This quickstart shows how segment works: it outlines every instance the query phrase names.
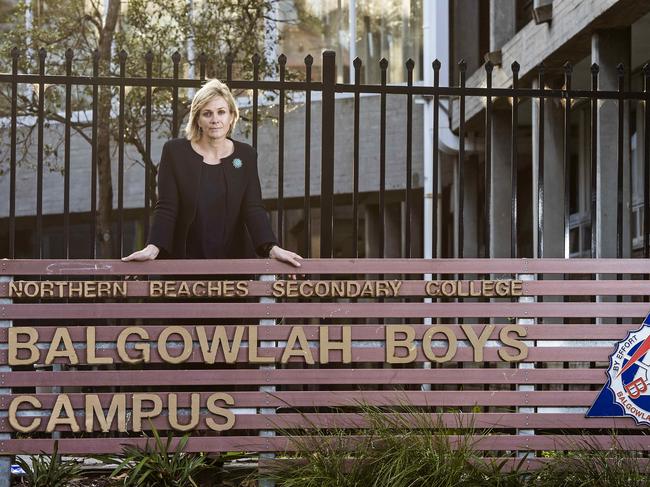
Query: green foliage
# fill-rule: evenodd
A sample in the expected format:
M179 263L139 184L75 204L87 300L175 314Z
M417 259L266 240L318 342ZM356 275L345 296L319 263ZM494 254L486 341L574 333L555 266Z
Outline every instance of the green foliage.
M23 484L32 487L66 487L74 480L80 477L81 469L77 462L66 460L62 460L58 454L58 442L55 440L53 455L34 455L29 457L29 461L22 457L17 457L16 462L26 473L22 480Z
M623 448L614 432L611 436L612 445L610 449L603 450L595 441L586 436L579 442L576 450L568 452L553 452L547 455L550 461L534 475L534 485L565 487L633 487L650 486L650 476L643 471L639 463L639 453Z
M314 487L318 486L353 487L412 487L441 485L448 486L495 486L506 487L524 485L524 476L520 464L510 472L506 471L506 461L483 462L478 459L474 441L481 436L474 428L471 420L459 414L456 428L447 427L440 416L423 413L412 407L401 407L399 412L386 412L378 408L362 406L364 421L363 429L354 431L355 437L349 429L324 430L314 426L302 435L288 434L297 453L295 458L275 463L261 476L275 480L282 487Z
M150 51L152 55L152 77L157 78L172 78L174 68L172 56L177 50L180 55L179 77L187 77L193 68L195 79L199 77L199 55L205 53L206 78L226 77L226 56L232 53L234 62L233 77L252 79L252 56L256 53L260 56L259 77L263 79L277 72L277 64L269 61L271 46L264 38L277 37L274 24L268 21L278 0L206 0L194 3L190 13L189 2L170 0L130 0L120 5L117 23L119 28L108 29L103 13L119 0L44 0L36 3L21 0L12 8L0 9L0 23L12 27L0 37L0 71L12 72L11 50L19 47L18 72L38 73L40 48L46 49L45 74L66 74L66 50L71 49L74 55L71 65L72 75L92 75L94 51L102 47L102 39L115 37L107 59L101 59L99 65L100 75L120 76L119 55L122 50L126 51L125 72L126 77L146 77L145 54ZM121 140L138 154L132 162L149 166L155 173L156 163L146 152L145 88L129 87L126 91L124 110L124 137L120 136L116 110L107 110L112 121L107 124L111 141ZM62 161L64 86L46 84L44 117L47 129L45 162L51 170L59 170ZM38 90L21 89L18 95L17 110L20 121L17 147L19 163L27 163L33 156L34 133L38 112ZM154 87L152 91L152 118L151 129L154 137L165 139L182 135L180 127L172 125L172 91L165 87ZM72 108L83 115L70 123L74 134L90 143L92 91L90 86L77 85L72 88ZM179 122L187 115L193 91L181 88L176 106ZM0 172L4 169L10 148L6 128L0 127ZM0 115L7 115L10 108L11 91L8 85L0 90ZM118 95L118 88L111 87L108 108Z
M119 478L124 487L198 487L200 478L205 475L212 474L219 475L223 461L219 458L211 458L203 454L188 453L184 452L189 436L182 437L174 448L172 448L173 440L171 432L164 441L156 430L152 428L153 440L153 446L149 440L144 448L125 446L120 456L109 458L112 463L117 463L117 467L111 472L111 477Z

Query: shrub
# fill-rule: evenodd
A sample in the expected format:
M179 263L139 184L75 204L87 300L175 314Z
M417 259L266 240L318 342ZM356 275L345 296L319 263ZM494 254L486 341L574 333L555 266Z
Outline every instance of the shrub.
M202 476L209 474L218 474L222 465L222 460L218 458L211 458L203 454L188 453L184 452L189 436L182 437L174 449L172 449L172 433L164 441L154 427L152 431L153 439L153 447L148 440L144 448L124 446L120 456L107 458L110 462L118 464L111 474L111 478L119 478L122 486L129 487L198 487Z
M281 487L314 487L318 486L347 487L414 487L438 485L443 486L495 486L506 487L524 485L525 477L518 467L506 473L505 462L495 461L487 464L479 458L473 444L478 434L471 424L462 425L461 416L457 418L458 428L450 428L444 425L441 418L422 413L414 408L402 405L399 412L387 413L377 407L361 406L366 424L353 435L350 429L333 429L326 430L313 426L301 434L281 433L289 436L297 455L276 462L261 476L273 480Z
M546 456L551 459L534 475L536 484L542 486L573 487L633 487L650 486L650 477L642 469L638 461L639 457L638 452L627 450L620 444L615 433L611 433L612 446L609 450L604 450L586 435L582 438L576 450L564 453L560 452L552 452Z
M34 455L29 457L29 461L22 457L17 457L16 461L19 466L25 471L25 475L22 479L22 484L31 487L66 487L72 482L80 477L81 468L76 462L68 460L63 460L58 454L58 441L54 441L54 450L52 455Z

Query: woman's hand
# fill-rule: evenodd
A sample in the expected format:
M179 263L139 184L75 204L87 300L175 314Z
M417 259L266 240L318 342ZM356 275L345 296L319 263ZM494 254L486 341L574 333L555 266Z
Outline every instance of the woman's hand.
M141 261L154 260L158 255L160 250L157 246L153 244L149 244L143 249L135 252L121 259L123 261Z
M276 245L271 248L269 253L269 257L280 261L288 263L296 267L301 267L299 260L303 260L301 256L293 252L284 249Z

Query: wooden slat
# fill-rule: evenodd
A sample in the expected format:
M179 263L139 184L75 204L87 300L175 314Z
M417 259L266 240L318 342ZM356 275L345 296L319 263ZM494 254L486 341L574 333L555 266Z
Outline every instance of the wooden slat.
M641 325L640 323L611 325L601 324L567 324L559 325L547 324L519 325L526 330L526 340L616 340L626 337L628 332L638 329ZM350 326L352 340L368 340L379 341L385 338L385 325L374 324L360 325L348 325L344 324L327 324L330 340L340 340L342 326ZM293 326L301 326L308 340L318 340L320 325L284 325L259 327L255 324L259 340L276 341L287 340ZM96 340L101 343L115 341L122 330L127 326L135 326L127 323L123 326L101 325L95 326ZM40 326L36 323L27 323L22 322L21 326L35 326L42 341L51 341L58 326ZM84 342L86 335L86 326L65 326L74 342ZM147 331L152 340L157 340L160 332L167 327L163 325L139 325ZM468 339L459 324L444 324L461 340ZM417 339L422 339L423 334L432 326L412 324ZM219 325L224 327L227 336L232 339L237 325ZM506 325L496 324L489 339L498 339L500 330ZM479 336L486 324L468 323ZM196 341L196 326L178 325L186 329ZM0 343L7 343L7 328L0 328ZM214 325L203 325L207 336L212 337ZM244 328L243 338L248 340L248 330Z
M465 428L497 430L523 428L561 429L565 432L572 429L643 429L643 426L637 426L632 418L586 418L581 414L539 413L533 414L511 413L450 413L438 414L410 413L399 416L386 412L386 424L398 424L402 426L422 427L424 425L442 425L449 428L467 427ZM367 428L370 424L364 413L280 413L278 414L236 414L236 420L232 430L284 430L295 429L312 430L316 428L323 429L352 429ZM167 417L159 416L142 423L143 430L150 431L152 425L159 431L171 430ZM0 418L0 432L15 432L6 418ZM212 416L201 413L196 430L203 431L210 431L205 424L205 418ZM83 409L78 409L74 414L79 425L83 430L85 418ZM177 418L180 424L188 424L190 420L189 414L185 412L178 414ZM45 432L47 420L41 416L42 420L35 432ZM20 417L19 421L27 423L34 417L24 413ZM70 426L56 427L56 431L70 431ZM111 431L116 431L118 425L114 421L111 425Z
M410 274L421 275L426 273L439 274L516 274L549 273L569 274L620 273L643 274L650 273L650 261L643 259L469 259L304 259L300 272L306 274ZM27 260L0 260L0 275L20 276L37 275L49 276L54 275L230 275L257 274L295 274L295 267L272 260L249 259L233 260L167 260L143 262L122 262L118 260Z
M650 294L650 281L640 280L620 280L609 279L605 280L546 280L524 281L523 286L523 294L534 296L592 296L596 295L607 296L613 295L632 296L644 296ZM402 280L399 292L399 297L429 297L425 290L425 286L428 281L418 280ZM272 281L246 281L250 297L272 296ZM127 297L132 298L142 298L149 297L149 282L128 280L127 285ZM9 297L9 286L8 282L1 282L0 287L0 298ZM180 282L188 283L189 289L198 281L190 279L181 281L167 281L175 282L177 287ZM63 295L45 296L38 299L58 299L69 296L65 291ZM461 288L466 289L470 282L475 282L474 286L478 289L478 281L463 280ZM176 299L181 300L193 298L166 296L166 299ZM122 281L104 281L110 285ZM298 286L305 281L297 281ZM332 282L330 279L321 282ZM75 296L74 299L84 299ZM366 282L376 282L370 280ZM24 297L20 299L30 299Z
M403 318L448 317L452 318L507 317L531 318L538 317L591 317L614 318L623 317L644 318L650 311L650 304L646 303L501 303L497 305L490 303L275 303L271 304L251 303L202 303L200 307L192 303L132 303L84 304L9 304L0 307L0 313L3 318L11 320L26 319L128 319L141 318L146 319L175 318L195 319L214 318L313 318L334 319L357 318L383 318L388 317Z
M184 448L188 452L206 452L240 451L257 452L292 451L298 446L287 437L222 436L207 437L191 437ZM585 438L581 435L540 435L536 436L493 435L485 437L477 437L473 447L478 451L509 450L576 450L584 447ZM145 446L148 440L141 438L79 438L73 439L63 438L58 440L59 453L83 455L120 452L124 444ZM601 435L591 435L589 439L590 443L604 450L610 449L616 442L624 448L639 451L644 451L650 448L650 435L621 435L616 437ZM11 440L0 440L0 452L7 454L16 454L28 452L42 452L48 454L53 453L54 439L13 439ZM360 436L349 437L350 446L364 438ZM325 440L321 437L312 437L312 441L321 443ZM308 437L302 437L301 444L310 441ZM457 441L458 437L450 436L452 444ZM171 445L172 450L180 438L176 439Z
M278 391L273 393L257 392L225 391L233 397L236 407L298 408L325 407L358 407L361 403L373 406L409 405L416 406L471 407L475 406L512 407L520 406L535 407L586 407L591 406L599 391L510 391L506 390L474 391L417 391L400 390L390 391L335 391ZM58 394L47 393L31 394L40 401L45 409L51 409ZM70 392L68 396L74 408L83 408L84 395L80 393ZM0 395L0 409L6 410L17 394L12 395ZM114 393L97 393L102 405L107 408ZM179 393L179 406L186 407L190 404L187 393ZM163 407L167 407L167 392L156 392L162 399ZM200 392L202 404L212 392ZM131 405L131 393L126 393L127 405Z
M596 362L607 361L614 350L609 347L539 347L529 348L527 357L522 362ZM385 348L351 347L351 363L383 362L387 359ZM473 349L468 347L460 347L449 363L464 362L476 362ZM494 347L486 347L483 353L481 362L503 362L502 358L498 354L499 349ZM110 357L113 363L123 363L116 349L103 349L95 352L96 357ZM196 345L186 363L204 363L205 361L201 351ZM272 356L278 364L281 360L284 353L284 348L275 348L269 351L264 350L264 356ZM243 364L248 362L249 347L241 347L238 352L236 360L237 364ZM151 352L150 363L159 364L163 362L154 344L151 344ZM340 351L330 351L329 356L329 363L342 363L342 355ZM76 349L79 365L87 364L86 349ZM417 363L431 362L420 348L413 362ZM319 364L320 348L311 346L310 351L315 362ZM438 356L444 356L447 352L447 348L437 347L432 347L432 352ZM221 364L225 363L225 359L222 349L216 354L214 363ZM7 364L7 350L0 350L0 364ZM37 364L44 364L48 351L42 349ZM289 358L289 363L305 363L304 358L294 356ZM58 364L70 364L67 358L58 357L52 362ZM170 347L169 351L173 356L181 353L179 349ZM405 355L402 351L397 354Z
M509 384L602 384L605 378L605 371L601 369L562 369L562 373L552 369L485 369L479 368L441 369L329 369L326 373L321 369L203 370L165 370L165 374L155 370L83 371L0 372L0 386L9 387L96 386L172 386L181 384L185 386L228 385L334 384L340 385L377 384Z

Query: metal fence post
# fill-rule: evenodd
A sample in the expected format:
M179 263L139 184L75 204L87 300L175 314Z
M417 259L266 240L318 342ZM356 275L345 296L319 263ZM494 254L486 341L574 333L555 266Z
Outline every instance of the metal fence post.
M535 435L535 429L529 428L518 428L515 434L523 436L531 436ZM536 407L531 407L517 406L517 413L533 415L536 411ZM536 385L520 384L517 387L517 391L524 392L532 392L536 390ZM517 318L516 323L519 325L532 325L536 323L536 318ZM522 369L535 369L535 363L531 362L521 362L517 364L517 368ZM517 457L524 458L535 457L537 453L528 451L517 451ZM516 277L523 281L534 281L537 277L533 274L521 274ZM532 303L536 301L535 297L531 296L522 296L517 300L521 303ZM532 347L536 346L536 342L532 341L523 341L527 346Z
M322 105L321 110L322 114L321 161L321 219L320 258L332 258L333 242L333 207L334 183L335 106L336 60L334 51L325 51L322 55Z
M11 483L11 456L0 456L0 487L9 487ZM0 276L0 286L8 286L8 283L14 279L10 276ZM0 320L0 328L8 328L12 326L12 320ZM11 438L11 434L7 433L0 433L0 442ZM11 389L0 387L0 395L7 395L11 393ZM0 365L0 372L9 372L11 368L7 365ZM11 303L12 299L6 298L4 299L0 299L0 306ZM8 413L4 412L0 414L5 417Z
M258 483L259 487L275 487L275 481L271 479L266 479L262 478ZM276 348L278 343L274 341L260 341L260 348ZM260 319L259 326L274 326L276 323L274 318L268 319ZM265 385L260 387L260 392L274 393L277 388L273 385ZM275 430L261 430L258 436L267 437L271 437L275 436ZM259 408L259 414L276 414L276 408ZM275 298L271 297L261 297L258 302L265 304L275 303ZM275 453L270 453L260 453L260 460L265 459L271 459L275 458ZM275 275L260 275L260 281L275 281ZM275 365L261 365L259 369L275 369Z

